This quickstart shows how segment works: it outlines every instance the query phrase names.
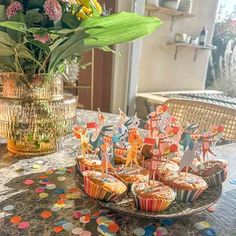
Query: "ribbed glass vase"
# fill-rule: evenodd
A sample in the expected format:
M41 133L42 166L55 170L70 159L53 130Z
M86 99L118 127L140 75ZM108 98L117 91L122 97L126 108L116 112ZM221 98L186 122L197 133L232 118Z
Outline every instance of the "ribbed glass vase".
M63 77L59 74L41 74L30 77L21 74L13 73L1 73L0 78L2 81L2 95L0 99L0 136L7 138L7 146L8 150L14 153L25 155L41 155L54 152L58 150L60 146L60 139L71 132L73 126L76 121L76 116L77 98L71 95L63 93Z

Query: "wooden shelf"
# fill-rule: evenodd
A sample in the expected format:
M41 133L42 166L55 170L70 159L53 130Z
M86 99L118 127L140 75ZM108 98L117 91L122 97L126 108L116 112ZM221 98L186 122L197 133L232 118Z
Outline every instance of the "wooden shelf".
M183 18L188 18L195 17L195 15L191 14L189 14L179 11L169 8L161 7L150 6L146 6L146 11L147 9L149 16L152 13L156 12L167 15L174 17Z
M205 46L197 45L193 45L185 43L178 43L170 42L166 44L170 46L174 46L176 47L174 59L177 60L178 55L179 51L183 48L191 48L195 49L194 58L194 62L195 62L197 58L198 50L216 50L217 48L216 46L212 45Z

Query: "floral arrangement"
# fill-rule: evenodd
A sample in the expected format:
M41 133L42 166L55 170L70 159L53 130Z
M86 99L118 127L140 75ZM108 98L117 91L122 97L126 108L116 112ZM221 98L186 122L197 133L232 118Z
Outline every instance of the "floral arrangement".
M76 61L81 59L81 53L95 48L99 48L108 51L113 51L107 46L119 43L128 42L152 33L161 24L160 20L154 17L146 17L133 13L124 12L107 16L97 0L14 0L12 1L0 1L5 7L5 15L0 16L0 70L6 72L13 72L22 73L29 76L39 73L50 73L63 72L68 61Z

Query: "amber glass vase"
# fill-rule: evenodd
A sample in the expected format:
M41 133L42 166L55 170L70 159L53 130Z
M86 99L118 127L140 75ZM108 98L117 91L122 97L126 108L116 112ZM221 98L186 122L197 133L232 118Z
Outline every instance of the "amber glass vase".
M71 133L72 127L76 121L76 113L77 99L71 95L63 93L63 76L60 74L40 74L29 77L25 75L14 73L1 73L0 78L2 82L2 95L0 99L0 136L7 138L7 147L9 151L17 154L28 155L41 155L51 153L56 151L60 148L62 138L68 134Z

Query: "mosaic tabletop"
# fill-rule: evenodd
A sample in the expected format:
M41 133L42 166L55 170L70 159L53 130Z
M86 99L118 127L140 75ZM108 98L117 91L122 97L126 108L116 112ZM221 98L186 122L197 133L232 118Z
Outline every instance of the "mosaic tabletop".
M113 212L103 209L92 200L85 196L74 183L73 174L73 168L75 164L75 158L80 152L78 145L78 140L72 137L68 137L63 140L63 145L61 151L53 154L31 158L23 158L7 152L5 141L0 144L0 236L10 236L25 235L29 236L76 235L83 236L110 235L133 236L131 235L184 236L209 235L236 236L236 144L233 143L216 147L215 151L218 157L225 159L229 162L229 175L227 180L223 185L223 192L221 198L214 206L203 212L191 216L174 219L152 220L132 217L122 214ZM85 123L96 120L97 116L97 112L78 110L78 123ZM115 124L118 120L119 116L111 114L106 114L106 120L108 124Z

